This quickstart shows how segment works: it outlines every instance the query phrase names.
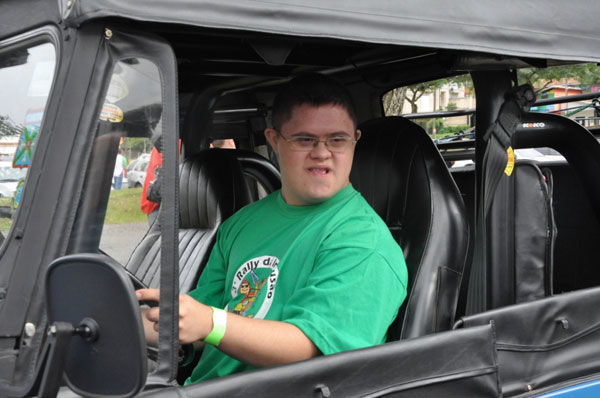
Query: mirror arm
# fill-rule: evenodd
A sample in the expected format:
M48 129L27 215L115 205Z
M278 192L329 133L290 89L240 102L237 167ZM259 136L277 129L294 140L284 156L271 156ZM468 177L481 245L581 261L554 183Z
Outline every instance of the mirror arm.
M75 334L75 330L71 324L64 322L55 322L48 328L47 340L45 345L49 351L44 353L47 355L46 366L44 367L42 380L37 395L43 397L56 397L61 384L65 364L66 356L71 338Z
M42 350L32 383L25 386L0 386L0 392L12 397L31 397L35 396L48 397L52 398L57 396L61 384L64 368L66 356L71 338L77 332L70 323L62 322L55 322L48 328L47 337Z

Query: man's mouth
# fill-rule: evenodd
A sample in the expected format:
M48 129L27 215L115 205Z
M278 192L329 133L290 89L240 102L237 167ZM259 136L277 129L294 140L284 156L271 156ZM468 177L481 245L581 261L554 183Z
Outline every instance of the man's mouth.
M326 167L311 167L307 169L310 171L308 172L319 175L325 175L329 173L330 171L330 169Z

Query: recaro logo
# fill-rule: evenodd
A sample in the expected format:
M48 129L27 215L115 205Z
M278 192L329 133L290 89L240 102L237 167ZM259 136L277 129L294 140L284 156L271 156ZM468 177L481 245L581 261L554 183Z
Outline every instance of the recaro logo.
M534 123L523 123L522 126L524 128L543 128L545 127L545 123L541 122L538 122Z

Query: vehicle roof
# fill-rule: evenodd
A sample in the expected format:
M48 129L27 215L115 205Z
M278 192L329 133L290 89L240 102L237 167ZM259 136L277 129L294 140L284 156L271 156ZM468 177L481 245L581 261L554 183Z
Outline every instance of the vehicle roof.
M562 60L600 62L600 27L595 19L600 13L600 2L589 0L566 3L562 0L463 0L459 3L442 0L364 1L328 0L238 0L234 2L224 2L220 0L133 0L127 1L105 0L37 0L30 2L9 0L4 2L0 26L0 38L7 37L31 26L46 22L64 20L69 26L77 26L91 20L108 17L118 17L141 21L182 24L201 27L271 33L304 37L341 39L354 41L430 48L466 50L514 56Z

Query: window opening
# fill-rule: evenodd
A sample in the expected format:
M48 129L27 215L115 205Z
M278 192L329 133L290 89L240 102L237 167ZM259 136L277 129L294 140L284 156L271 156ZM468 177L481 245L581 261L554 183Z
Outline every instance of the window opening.
M466 142L474 140L475 130L475 118L474 111L476 103L474 88L470 75L467 74L396 88L385 93L382 98L382 102L385 116L403 116L421 126L437 144L444 144L445 148L440 147L449 168L473 168L473 151L465 151ZM448 144L454 146L449 149Z
M518 70L517 75L519 84L528 83L532 85L537 96L538 104L530 109L533 112L558 114L572 119L587 128L595 128L600 127L600 66L593 64L577 64L542 68L528 68Z
M56 64L56 55L54 46L48 42L3 51L0 57L0 84L2 91L0 98L0 230L2 237L7 236L20 203L27 179L27 171L33 158L53 80Z
M130 58L116 63L99 117L99 124L87 172L83 201L89 209L85 212L80 211L79 217L85 217L84 236L75 238L84 241L76 245L78 250L93 251L99 250L114 258L123 265L127 264L133 252L147 233L158 211L160 200L158 179L160 164L152 161L152 153L160 154L162 135L162 102L161 79L158 68L154 63L142 58Z

